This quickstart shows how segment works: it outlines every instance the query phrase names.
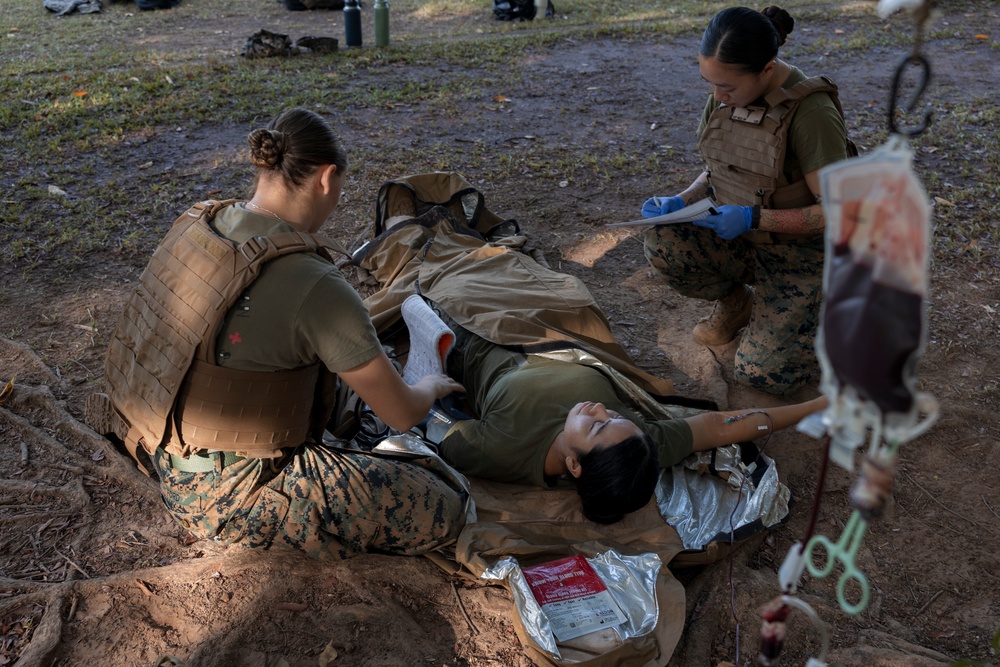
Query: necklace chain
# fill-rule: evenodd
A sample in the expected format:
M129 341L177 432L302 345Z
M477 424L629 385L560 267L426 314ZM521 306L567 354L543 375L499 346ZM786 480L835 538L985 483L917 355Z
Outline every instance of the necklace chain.
M278 220L286 224L289 224L280 216L274 212L268 209L258 205L251 201L247 201L245 205L250 206L262 212L269 214Z

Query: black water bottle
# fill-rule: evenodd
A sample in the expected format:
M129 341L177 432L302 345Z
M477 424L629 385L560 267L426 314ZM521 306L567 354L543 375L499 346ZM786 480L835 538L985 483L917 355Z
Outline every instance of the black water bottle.
M362 46L361 14L359 0L345 0L344 13L346 40L347 46Z

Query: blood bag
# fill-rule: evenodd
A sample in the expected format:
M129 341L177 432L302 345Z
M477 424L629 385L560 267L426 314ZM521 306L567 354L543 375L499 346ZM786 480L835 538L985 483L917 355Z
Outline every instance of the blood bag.
M817 349L823 371L823 391L833 400L851 386L861 400L872 402L882 414L911 412L916 394L916 364L926 339L926 298L928 290L930 209L926 193L913 172L911 151L902 140L892 140L866 157L845 161L826 168L820 173L824 211L828 223L823 305Z

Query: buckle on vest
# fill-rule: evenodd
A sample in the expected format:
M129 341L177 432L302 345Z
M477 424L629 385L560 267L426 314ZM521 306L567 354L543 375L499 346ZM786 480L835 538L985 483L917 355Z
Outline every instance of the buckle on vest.
M753 106L747 107L734 107L731 113L731 119L737 121L755 125L760 125L767 110L765 107Z
M172 468L181 472L194 473L203 473L213 471L218 472L227 467L245 459L232 452L210 452L202 450L186 458L172 454L166 453L167 460Z
M267 244L265 238L260 236L255 236L240 244L239 249L240 253L246 258L248 262L253 262L259 258L267 249Z

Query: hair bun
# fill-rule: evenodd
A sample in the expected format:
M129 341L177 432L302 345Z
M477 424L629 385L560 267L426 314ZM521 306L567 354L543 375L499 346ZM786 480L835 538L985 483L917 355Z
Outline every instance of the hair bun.
M780 38L779 46L784 44L788 35L794 30L794 20L790 14L785 10L775 5L769 5L760 12L770 20L779 34Z
M256 167L264 169L275 169L280 165L285 154L287 143L285 133L275 130L258 128L252 131L248 137L248 142L250 146L250 162Z

